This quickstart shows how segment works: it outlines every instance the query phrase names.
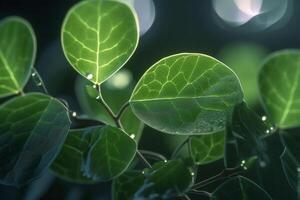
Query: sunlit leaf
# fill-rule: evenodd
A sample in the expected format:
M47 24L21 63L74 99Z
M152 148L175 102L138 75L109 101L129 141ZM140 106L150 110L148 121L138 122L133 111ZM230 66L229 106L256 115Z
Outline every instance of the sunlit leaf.
M274 123L281 128L288 128L295 127L300 125L300 51L294 50L285 50L273 54L266 60L259 74L259 85L260 93L262 98L262 102Z
M126 170L133 159L137 148L135 141L122 131L120 129L109 126L96 126L83 129L71 130L65 142L61 151L56 159L50 168L59 176L70 181L81 183L93 183L99 181L106 181L116 177Z
M4 184L18 186L23 185L39 177L49 166L59 151L67 135L70 126L70 122L67 110L63 104L51 97L37 93L31 93L21 97L17 97L7 102L0 107L0 147L0 182Z
M8 17L1 21L0 26L0 97L8 96L10 95L19 93L23 88L27 82L29 78L34 62L36 54L36 40L35 35L30 24L22 18L16 17Z
M217 200L231 200L235 199L240 200L250 200L254 199L265 200L270 200L272 199L269 194L265 191L258 185L252 181L244 177L240 176L238 176L227 181L221 185L212 193L212 198L210 199Z
M193 183L194 178L189 169L185 165L182 161L177 160L173 160L166 162L160 162L153 165L151 169L147 169L142 172L128 172L116 179L113 185L114 199L117 200L128 200L135 199L133 200L148 199L172 199L184 192L188 190Z
M214 134L196 136L192 136L190 140L190 147L191 155L195 163L195 164L200 165L207 164L223 158L224 154L225 133L224 131L220 131L222 132L212 133Z
M130 100L131 106L136 116L148 125L160 131L171 134L190 135L197 135L211 133L223 130L225 126L227 117L231 112L234 105L242 101L243 95L239 81L235 74L224 64L213 58L202 54L183 53L164 58L152 66L142 77L135 88Z
M70 9L65 18L62 29L62 43L65 54L68 60L75 70L95 84L100 84L106 80L123 66L131 56L137 47L138 41L138 28L135 16L129 6L120 2L107 0L91 0L80 2Z

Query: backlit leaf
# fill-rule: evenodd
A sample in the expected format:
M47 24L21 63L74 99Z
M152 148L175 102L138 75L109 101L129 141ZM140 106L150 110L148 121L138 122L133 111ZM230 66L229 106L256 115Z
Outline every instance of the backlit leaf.
M90 0L80 2L70 9L65 18L62 29L62 43L65 55L75 70L95 84L100 84L106 80L123 66L131 56L137 47L138 41L138 31L136 19L129 6L120 2L108 0Z
M224 131L220 131L222 132L217 132L212 134L206 135L192 136L190 139L190 147L191 155L195 163L195 164L200 165L207 164L223 158L224 154L225 133Z
M36 54L36 40L35 35L30 24L22 18L16 17L8 17L1 21L0 26L0 97L8 96L10 95L19 93L23 88L27 82L29 78L34 62Z
M152 66L142 77L135 88L131 97L130 102L134 112L139 118L148 125L160 131L171 134L190 135L198 135L216 132L224 130L227 117L232 111L233 106L243 100L243 93L239 81L236 76L227 66L215 59L206 55L189 53L182 53L164 58Z
M259 85L260 93L262 98L262 102L274 123L281 128L288 128L295 127L300 125L300 51L294 50L285 50L273 54L266 60L259 74Z

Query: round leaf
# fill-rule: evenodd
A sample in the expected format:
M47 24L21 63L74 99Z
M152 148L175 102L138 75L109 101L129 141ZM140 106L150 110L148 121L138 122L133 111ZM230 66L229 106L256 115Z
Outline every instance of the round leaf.
M36 54L36 40L35 35L30 24L22 18L16 17L8 17L1 21L0 26L0 97L3 97L19 93L23 88L27 82L29 78L34 62Z
M100 84L106 80L123 66L132 55L136 48L138 43L138 27L134 14L128 6L120 2L107 0L91 0L89 1L82 1L71 8L65 18L62 29L62 44L65 55L70 63L80 74L96 84Z
M1 123L0 128L0 182L9 185L21 186L39 177L49 166L59 151L67 135L70 125L70 121L68 116L68 112L64 105L55 99L46 95L35 93L15 98L0 106L0 119Z
M93 183L99 181L106 181L114 178L118 176L126 170L133 159L135 155L137 146L134 140L129 137L126 133L117 128L109 126L96 126L83 129L71 130L65 142L61 151L52 165L51 168L57 175L72 182L85 183Z
M128 200L135 199L133 200L144 199L172 199L185 192L190 188L194 181L194 178L189 170L182 161L178 160L173 160L166 162L159 162L153 165L151 169L147 169L142 172L135 171L127 172L114 181L113 186L113 200Z
M223 158L224 154L225 133L224 131L223 131L219 132L217 132L212 134L206 135L192 136L190 139L190 144L189 142L191 153L192 158L197 165L201 165L210 163L220 159Z
M285 50L273 54L266 60L259 74L259 85L260 93L262 98L262 102L274 123L281 128L288 128L295 127L300 125L300 51L294 50Z
M197 135L211 133L223 130L225 126L227 117L231 112L234 105L242 101L243 94L239 80L236 76L227 66L215 59L206 55L189 53L183 53L164 58L152 66L142 77L135 88L131 97L130 102L134 112L139 118L148 125L160 131L171 134L190 135Z
M212 194L212 199L215 200L230 200L235 199L240 200L253 199L266 200L270 200L272 199L268 193L255 183L252 181L244 177L240 176L238 176L227 181L218 187Z

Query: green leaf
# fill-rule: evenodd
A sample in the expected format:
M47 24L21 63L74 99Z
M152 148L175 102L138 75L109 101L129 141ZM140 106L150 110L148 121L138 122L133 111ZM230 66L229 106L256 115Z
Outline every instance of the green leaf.
M49 166L59 151L67 135L70 126L70 122L67 110L63 104L51 97L37 93L33 93L18 97L17 97L7 102L0 107L0 147L0 182L3 184L18 186L23 185L39 177Z
M191 156L195 164L200 165L202 165L210 163L220 159L223 158L224 154L225 134L224 130L220 132L217 132L212 134L206 135L193 136L190 138L189 149L190 147Z
M61 151L50 168L60 177L73 182L84 183L91 183L110 180L122 174L128 167L135 155L137 146L134 140L129 137L126 133L117 128L109 126L96 126L83 129L71 130L65 142Z
M280 51L273 54L266 60L259 74L259 85L260 93L262 98L262 102L274 123L281 128L291 128L300 125L300 51L296 50L283 50L285 51Z
M80 2L70 9L65 18L62 29L62 45L66 57L75 70L95 84L100 84L106 80L122 67L132 55L136 48L138 43L138 26L134 15L129 6L120 2L107 0L91 0Z
M243 100L243 93L239 81L236 76L227 66L215 59L206 55L190 53L183 53L170 56L162 59L155 64L145 73L136 86L130 99L130 103L134 113L144 122L153 128L166 133L184 135L197 135L217 132L223 130L225 126L227 117L232 111L233 106Z
M28 22L21 18L17 17L8 17L1 21L0 26L0 97L3 97L18 93L22 91L30 76L31 70L33 66L35 60L36 52L36 40L35 35L31 26Z
M159 162L152 166L153 167L144 173L146 178L143 185L138 190L135 195L136 199L142 198L142 197L146 199L151 196L156 195L163 199L168 199L176 196L187 191L192 185L194 181L194 177L191 172L186 166L183 161L179 160L173 160L165 162Z
M299 187L300 181L300 151L299 147L300 141L300 136L298 131L294 132L285 132L281 131L280 134L283 145L284 144L285 148L280 158L281 158L282 167L286 177L290 185L293 189L297 191L298 195L300 195L300 191Z
M246 178L241 176L238 176L227 181L218 187L212 194L212 200L230 200L234 199L241 200L250 200L254 199L265 200L270 200L272 199L269 194L258 185L249 179Z
M185 192L190 188L194 181L194 178L189 169L185 165L183 161L177 160L172 160L167 162L159 162L152 166L152 168L144 170L142 173L138 172L127 172L114 181L113 188L113 195L115 200L148 199L173 199L177 196Z
M130 171L123 173L123 174L113 181L112 190L112 192L113 200L132 200L136 191L143 185L145 178L144 174L140 171Z
M253 161L257 159L262 167L265 167L269 162L268 154L266 153L267 149L266 143L264 139L267 136L271 134L273 129L271 128L261 120L261 118L244 103L242 103L235 106L232 118L232 122L228 124L226 136L225 161L225 165L227 168L234 167L242 163L242 165L246 164L244 169L246 169L251 165Z
M121 108L129 99L131 94L134 87L134 83L130 72L126 70L120 70L105 82L101 86L102 95L104 99L110 107L116 116ZM80 105L83 110L90 118L101 121L107 124L112 126L116 126L115 122L111 116L97 98L99 93L89 82L84 79L80 77L76 82L76 94L79 101ZM120 119L122 125L124 130L136 140L134 141L139 141L143 130L144 125L133 113L130 107L127 107L124 112Z

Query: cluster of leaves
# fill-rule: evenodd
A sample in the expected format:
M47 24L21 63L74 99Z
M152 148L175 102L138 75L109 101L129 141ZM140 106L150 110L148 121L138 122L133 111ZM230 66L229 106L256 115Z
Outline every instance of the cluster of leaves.
M270 56L264 63L260 71L258 82L262 103L268 116L260 117L245 104L240 81L233 71L221 62L209 56L196 53L182 53L163 58L148 69L135 86L132 82L124 88L113 87L109 80L126 75L126 71L120 70L133 54L138 44L139 34L136 16L130 7L117 1L90 0L80 2L70 9L63 22L61 39L65 55L70 64L83 78L76 83L80 86L77 92L80 103L86 112L84 116L77 116L75 112L70 111L65 101L50 96L39 74L33 67L36 53L36 38L29 23L17 17L8 17L0 23L0 97L16 95L0 106L0 180L2 184L20 187L38 178L48 169L62 179L83 184L91 184L102 181L113 180L113 199L170 199L180 196L187 199L189 194L206 195L212 199L271 199L270 195L261 187L263 183L245 177L248 172L259 174L267 167L271 167L272 159L267 146L267 140L272 134L280 136L284 149L281 158L283 170L290 185L299 193L300 154L297 147L300 137L289 130L300 125L300 52L295 50L281 51ZM187 139L180 144L170 159L156 153L139 150L137 145L143 129L143 123L163 133L186 136ZM225 170L218 175L197 183L197 167L214 162L224 158ZM99 121L99 125L73 129L70 118L82 119L87 118ZM45 94L39 93L24 93L23 89L30 77L43 89ZM205 191L205 186L221 179L226 179L213 192ZM179 153L184 146L188 146L189 152L188 158L182 158ZM135 161L135 155L146 167L142 167ZM148 161L148 156L159 162L152 163Z

